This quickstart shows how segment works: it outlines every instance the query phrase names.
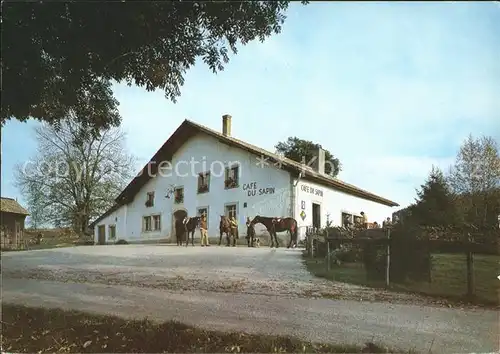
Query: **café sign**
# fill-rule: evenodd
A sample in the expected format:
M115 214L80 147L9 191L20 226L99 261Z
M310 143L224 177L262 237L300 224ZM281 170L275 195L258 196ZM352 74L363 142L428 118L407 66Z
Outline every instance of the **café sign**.
M301 190L306 193L308 193L317 196L323 197L323 190L317 188L313 188L315 187L303 184L301 186Z
M242 187L243 191L247 191L247 196L254 196L259 195L274 194L275 192L275 187L257 188L257 182L251 182L249 183L244 183Z

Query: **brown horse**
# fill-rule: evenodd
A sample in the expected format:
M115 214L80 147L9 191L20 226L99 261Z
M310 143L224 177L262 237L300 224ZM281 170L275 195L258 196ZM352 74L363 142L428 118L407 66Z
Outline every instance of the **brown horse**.
M175 219L175 230L177 245L180 246L181 246L185 236L186 236L186 230L185 225L184 225L182 220Z
M254 247L256 238L255 235L255 229L254 224L250 223L252 222L247 222L247 234L246 236L248 247Z
M265 217L257 215L251 222L252 226L253 225L260 223L265 226L270 235L271 243L270 248L274 247L274 243L276 243L276 247L279 247L277 236L277 232L289 231L290 237L290 241L287 248L293 247L297 246L298 231L298 227L297 222L294 218L288 217L284 218L270 217Z
M220 224L220 235L219 246L221 246L223 233L227 233L226 234L227 243L226 246L230 247L230 239L232 235L233 241L233 245L231 246L235 247L236 245L237 234L234 229L231 225L230 219L227 216L221 215Z
M187 237L186 238L186 247L188 246L189 242L190 234L191 236L191 242L193 247L194 245L194 234L196 230L197 227L199 227L201 217L199 216L195 216L197 217L186 217L187 220L184 220L183 224L184 224L186 232Z

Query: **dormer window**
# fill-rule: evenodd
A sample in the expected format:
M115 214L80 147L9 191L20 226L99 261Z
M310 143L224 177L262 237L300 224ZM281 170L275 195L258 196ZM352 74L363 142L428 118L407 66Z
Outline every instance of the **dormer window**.
M154 192L149 192L147 193L147 197L146 204L145 202L146 207L153 207L154 205Z
M240 166L236 165L229 168L226 168L225 175L226 175L225 180L225 187L226 189L230 189L238 187L239 183L239 167Z

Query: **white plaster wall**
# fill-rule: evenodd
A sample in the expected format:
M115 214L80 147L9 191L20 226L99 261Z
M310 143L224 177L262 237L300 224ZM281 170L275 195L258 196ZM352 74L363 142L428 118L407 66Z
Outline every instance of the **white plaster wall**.
M197 207L208 207L208 233L210 237L218 236L220 215L224 214L225 204L236 202L240 236L245 235L246 231L245 221L247 216L251 218L258 214L269 216L286 216L291 214L290 201L290 194L291 186L289 173L271 166L263 168L257 166L255 156L243 150L233 148L220 142L216 139L204 134L199 134L187 142L174 156L172 162L173 170L169 174L167 169L150 180L139 192L134 199L128 206L126 230L124 234L126 239L132 241L140 241L155 240L170 237L172 232L172 213L179 209L186 209L189 215L194 216L197 211ZM224 189L224 166L235 162L239 163L240 167L239 187L234 189ZM144 215L161 214L161 231L142 232L142 219ZM197 194L198 174L211 170L209 193ZM173 186L184 186L184 204L174 204L174 198L165 198L166 191ZM146 207L147 192L155 192L154 207ZM248 190L244 190L251 182L255 182L255 196L248 196ZM259 195L259 191L266 188L274 188L274 193ZM261 233L263 228L257 225L256 232ZM194 235L199 238L199 230ZM195 161L192 165L187 165L191 161ZM247 207L243 207L246 201Z
M179 209L184 209L193 217L196 213L198 207L208 207L208 233L210 237L218 236L220 215L224 214L226 203L237 203L240 237L246 234L245 222L247 217L252 218L257 215L270 216L293 216L291 204L292 185L289 172L269 166L263 168L258 166L256 156L240 149L233 148L205 134L200 134L186 142L173 157L172 170L165 169L141 188L132 202L116 211L99 222L94 231L95 242L98 242L97 226L106 224L106 236L108 240L108 225L116 224L117 240L121 238L134 242L140 242L163 239L172 236L172 214ZM327 214L334 225L340 225L342 211L358 215L362 210L367 214L370 222L375 221L382 222L387 216L391 216L393 211L390 207L350 195L301 179L294 189L295 195L294 215L299 225L299 234L303 239L306 226L312 226L312 202L321 204L321 227L326 226ZM240 169L239 187L234 189L224 189L224 167L234 163L239 163ZM142 232L143 216L161 214L161 231ZM210 188L209 193L197 194L198 173L211 171ZM173 186L184 186L184 203L175 205L173 196L165 199L166 192ZM146 207L147 193L155 191L154 207ZM267 234L263 225L256 225L256 234ZM274 187L274 194L259 194L260 190ZM322 190L322 195L305 191L303 187ZM306 215L304 221L300 216L303 201ZM254 191L255 195L249 195L248 186ZM199 230L194 235L199 239Z
M123 206L101 220L94 228L94 241L97 245L98 241L98 226L105 224L106 242L115 242L115 241L126 237L126 219L125 215L127 210L126 206ZM116 240L109 240L109 227L111 225L116 225Z
M379 224L386 218L392 216L393 208L374 202L360 198L304 180L300 180L296 187L296 206L295 215L299 225L300 235L302 239L305 235L305 228L313 225L312 210L312 204L316 203L321 205L320 209L321 217L321 227L325 227L327 220L327 214L329 214L329 220L335 225L341 225L341 213L346 212L357 215L363 210L367 216L369 222L377 221ZM302 210L303 205L306 216L304 220L300 215ZM322 195L316 192L318 190L322 191Z

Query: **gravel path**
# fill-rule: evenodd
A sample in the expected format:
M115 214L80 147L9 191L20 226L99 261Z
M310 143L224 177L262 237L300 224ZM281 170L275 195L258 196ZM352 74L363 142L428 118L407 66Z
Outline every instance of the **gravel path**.
M321 297L349 300L386 302L408 304L422 304L443 306L443 301L415 295L393 292L315 278L306 269L300 259L301 250L278 249L273 251L268 248L250 249L244 247L230 248L213 246L208 248L194 247L124 245L122 246L87 246L2 254L3 262L3 276L11 278L26 278L65 282L83 282L132 286L173 290L193 290L271 295L285 295L310 298Z
M403 348L413 348L427 352L432 345L433 352L492 352L498 348L498 313L493 310L444 308L433 302L431 307L427 298L406 294L399 294L342 283L334 283L315 278L308 273L300 259L300 250L231 248L213 246L209 248L167 246L126 245L122 246L90 246L7 253L2 253L2 289L3 301L32 305L42 304L48 307L58 307L113 314L128 317L148 317L159 320L177 319L190 324L224 330L234 329L257 333L288 334L315 341L360 344L372 340ZM313 298L325 295L336 300Z

